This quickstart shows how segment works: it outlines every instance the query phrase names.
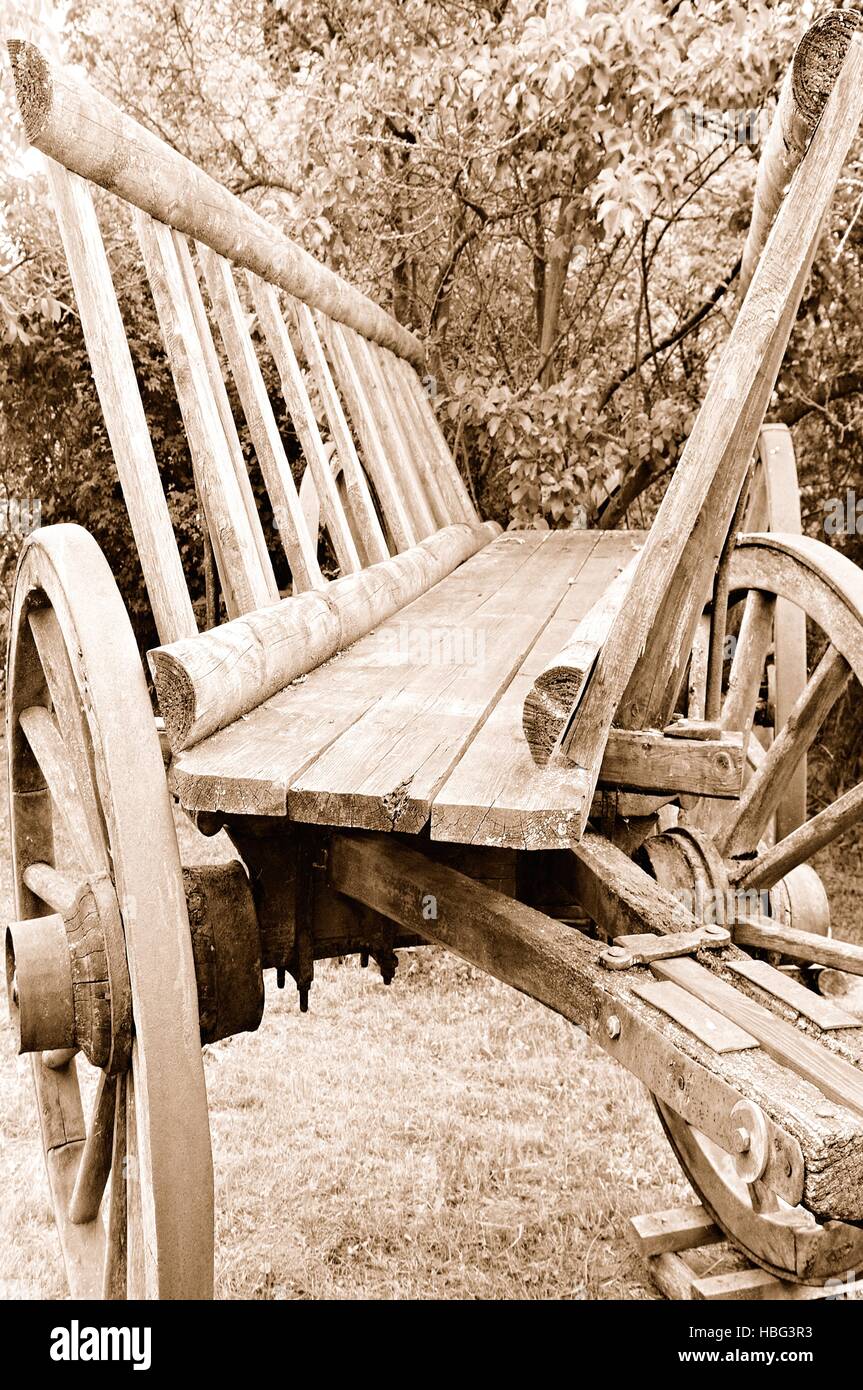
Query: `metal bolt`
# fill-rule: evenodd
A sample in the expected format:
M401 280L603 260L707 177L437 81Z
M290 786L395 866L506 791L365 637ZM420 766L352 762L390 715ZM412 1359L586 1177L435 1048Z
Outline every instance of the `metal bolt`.
M616 958L620 958L627 954L626 948L615 946L609 946L606 951L607 955L612 956Z
M710 936L720 936L725 935L725 928L718 925L708 925L704 927L705 933Z
M613 1040L617 1039L621 1032L621 1024L620 1020L617 1016L612 1014L606 1019L606 1030L609 1038Z
M749 1132L744 1128L736 1128L732 1137L733 1147L734 1152L739 1153L745 1153L749 1151L751 1141Z

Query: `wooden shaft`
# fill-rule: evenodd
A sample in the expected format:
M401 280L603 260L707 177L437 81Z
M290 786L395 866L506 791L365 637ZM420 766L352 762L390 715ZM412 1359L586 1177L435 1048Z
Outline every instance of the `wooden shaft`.
M96 1219L110 1172L114 1132L116 1089L116 1079L101 1072L90 1127L82 1152L69 1207L69 1219L74 1224L84 1224Z
M155 649L148 656L171 748L176 752L189 747L253 709L297 678L321 664L421 595L500 533L498 523L488 522L476 527L459 524L440 530L409 551L333 582L325 591L304 593L246 615L187 641Z
M745 788L731 824L724 832L724 852L729 858L754 849L768 821L792 779L797 766L813 743L827 715L852 678L852 673L847 661L830 645L795 705L787 722L772 743L761 766Z
M811 858L818 850L831 842L857 822L863 815L863 783L860 783L774 846L750 861L746 861L736 875L736 880L740 887L769 889L795 867Z
M815 126L840 69L853 32L863 26L863 16L852 10L832 10L817 20L803 36L784 80L770 129L759 160L751 222L743 252L738 287L740 297L745 295L790 180L805 153Z
M8 45L19 106L28 140L70 170L111 191L143 211L208 246L236 264L255 273L419 366L425 361L423 345L386 312L316 260L210 176L128 116L69 69L49 62L31 42L11 40Z
M826 966L859 976L863 974L863 947L818 934L786 927L773 921L745 919L733 926L733 937L736 945L780 953L789 959Z

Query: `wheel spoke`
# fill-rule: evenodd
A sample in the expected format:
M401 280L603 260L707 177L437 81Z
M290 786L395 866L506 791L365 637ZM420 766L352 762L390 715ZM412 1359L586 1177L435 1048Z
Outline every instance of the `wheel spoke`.
M126 1108L128 1091L126 1074L122 1074L109 1083L114 1095L111 1164L111 1183L109 1204L106 1254L102 1295L107 1300L124 1300L127 1295L127 1260L128 1238L127 1215L127 1173L128 1165Z
M760 767L745 788L733 819L723 836L723 851L730 857L741 855L756 847L770 818L793 779L795 770L811 746L830 711L851 680L852 673L846 660L830 645L794 706L785 724L769 749Z
M709 615L704 614L697 627L691 656L688 683L687 715L690 720L703 720L705 716L705 709L708 655L710 640L711 624Z
M807 861L820 849L831 843L863 817L863 783L860 783L833 803L776 844L753 859L743 863L733 876L738 887L748 889L769 889L798 865Z
M38 862L27 867L23 875L24 882L35 895L55 912L65 916L75 910L79 890L71 878L57 870L51 865Z
M116 1089L115 1080L102 1072L99 1079L91 1123L82 1153L69 1208L69 1216L73 1224L83 1224L96 1219L110 1171L115 1127L115 1107Z
M747 594L729 679L728 691L723 706L721 720L724 728L731 730L747 730L751 725L757 703L764 665L772 642L775 600L772 596L754 589Z
M20 724L47 784L55 806L63 818L76 849L80 861L85 868L94 872L108 871L109 866L101 831L95 824L94 807L86 808L80 791L75 773L56 725L49 711L42 706L31 706L20 713Z

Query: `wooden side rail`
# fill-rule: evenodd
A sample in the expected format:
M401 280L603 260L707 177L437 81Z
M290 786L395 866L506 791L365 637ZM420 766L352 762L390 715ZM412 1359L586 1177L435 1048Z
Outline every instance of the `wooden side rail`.
M420 368L425 360L422 344L379 306L321 264L214 179L132 119L66 67L50 63L32 43L12 39L8 45L19 104L28 141L68 169L114 193L156 219L201 242L237 265L253 272L371 340L382 344Z
M738 285L738 297L744 297L791 178L802 159L845 56L852 34L863 26L863 17L855 10L833 10L819 18L801 39L782 85L778 102L759 161L750 226L744 248Z
M148 656L169 741L174 752L187 748L255 708L265 700L363 636L433 586L500 533L499 524L490 521L474 527L461 523L439 530L403 554L331 583L325 591L306 593L259 610L196 637L153 650Z

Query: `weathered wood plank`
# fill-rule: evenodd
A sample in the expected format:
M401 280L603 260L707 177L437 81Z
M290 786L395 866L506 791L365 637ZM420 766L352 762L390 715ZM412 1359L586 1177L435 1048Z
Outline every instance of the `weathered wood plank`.
M237 265L261 276L368 338L379 341L418 366L424 365L424 350L420 342L377 305L316 260L209 175L119 109L70 69L48 61L33 44L12 39L8 45L18 101L28 141L70 170L118 195L145 213L208 246Z
M530 849L567 847L578 840L580 809L587 785L568 763L555 761L540 769L535 765L522 731L522 710L525 696L535 678L568 635L623 568L644 539L640 533L601 533L583 568L511 684L434 799L431 831L433 839ZM554 545L561 533L554 533Z
M84 181L50 159L44 160L45 168L72 282L92 370L160 640L167 643L196 634L197 627L180 560L104 246L90 191Z
M467 622L447 623L435 648L431 644L432 633L422 625L415 632L417 653L400 679L390 676L380 700L290 786L288 810L293 819L332 825L417 832L426 823L435 794L503 692L574 581L597 541L594 533L564 532L555 546L545 546L525 564L520 574L520 590L505 602L493 596L485 610ZM342 666L341 679L350 681L349 661ZM415 620L408 611L401 620L409 628Z
M270 353L276 365L285 399L319 498L322 513L342 574L353 573L363 567L333 476L302 376L278 302L275 290L263 281L252 282L252 294L259 321Z
M294 482L233 279L229 263L199 243L198 252L220 333L273 511L274 520L288 561L295 589L302 591L325 586L317 559L316 547L305 526Z
M708 740L667 737L658 732L611 729L605 750L600 775L600 783L633 790L682 792L729 799L738 797L741 790L744 767L744 739L741 733L723 732L718 739Z
M500 533L496 522L474 527L459 525L441 530L406 553L331 583L325 591L297 595L203 634L190 641L154 649L148 655L169 740L174 751L186 747L254 709L267 698L352 643L428 589Z
M860 1119L841 1105L826 1107L818 1092L766 1055L763 1047L731 1054L715 1054L635 996L625 978L598 966L599 944L525 906L494 893L386 837L333 837L328 872L332 887L443 946L579 1024L595 1040L697 1128L731 1152L733 1124L724 1087L760 1106L772 1126L769 1187L796 1205L801 1191L790 1188L785 1165L793 1156L786 1147L781 1161L775 1160L777 1138L782 1149L792 1133L800 1143L805 1167L803 1200L810 1210L848 1219L863 1208L863 1153L853 1136L863 1132ZM620 1028L606 1026L612 1014ZM832 1056L821 1048L829 1066Z
M415 405L417 419L437 461L438 474L441 484L449 489L452 502L460 508L465 520L474 521L478 518L476 507L450 453L428 395L410 363L393 354L393 363Z
M443 580L334 660L279 693L248 716L178 756L172 766L172 783L184 805L193 810L203 809L285 816L288 788L300 773L399 679L412 656L410 643L402 640L414 630L448 630L455 624L470 624L485 612L515 603L522 586L520 574L530 557L553 540L549 533L533 532L520 536L508 532L478 552ZM349 661L349 679L340 674L342 666Z
M368 563L374 563L389 558L390 553L370 491L366 476L357 454L354 442L311 311L298 301L292 299L289 303L308 367L319 393L331 434L343 471L352 518L357 528Z
M849 1062L831 1052L762 1005L742 993L694 960L681 958L656 962L650 967L659 978L673 981L753 1035L764 1050L778 1062L817 1087L826 1098L863 1116L863 1074Z
M231 618L271 603L278 594L271 572L266 574L237 478L212 389L171 230L136 210L134 220L190 448L198 490L213 546L228 613Z
M631 1242L641 1256L648 1258L665 1253L673 1253L719 1243L725 1239L724 1234L716 1227L707 1211L700 1205L677 1208L659 1213L644 1214L630 1219L627 1230L631 1233Z
M632 987L637 995L673 1019L714 1051L721 1053L738 1051L758 1046L757 1040L717 1011L695 1001L693 996L670 981L646 981L634 983Z
M809 964L815 963L856 975L863 975L863 947L842 941L787 927L774 921L745 919L734 924L732 931L735 942L742 946L775 952L794 960Z
M242 449L209 323L197 275L187 241L180 233L172 232L172 238L178 259L213 396L221 423L263 573L269 577L272 573L272 567L245 462ZM273 595L278 597L274 577L272 583Z
M729 968L747 979L769 994L787 1003L801 1015L813 1021L823 1030L860 1027L860 1021L846 1012L829 999L824 998L813 990L762 960L730 961Z

